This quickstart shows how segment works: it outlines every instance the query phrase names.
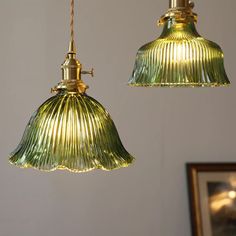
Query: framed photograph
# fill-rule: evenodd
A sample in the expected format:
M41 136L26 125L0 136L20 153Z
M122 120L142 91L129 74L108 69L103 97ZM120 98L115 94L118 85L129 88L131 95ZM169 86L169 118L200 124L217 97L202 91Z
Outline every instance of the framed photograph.
M189 163L187 166L189 193L191 213L192 231L193 236L236 236L236 163L216 163L212 164L208 163Z

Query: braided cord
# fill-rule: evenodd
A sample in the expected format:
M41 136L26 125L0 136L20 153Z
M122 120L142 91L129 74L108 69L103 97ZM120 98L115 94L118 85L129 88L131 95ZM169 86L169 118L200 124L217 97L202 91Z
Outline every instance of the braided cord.
M71 16L70 23L70 33L71 41L74 41L74 0L71 0L71 7L70 18Z

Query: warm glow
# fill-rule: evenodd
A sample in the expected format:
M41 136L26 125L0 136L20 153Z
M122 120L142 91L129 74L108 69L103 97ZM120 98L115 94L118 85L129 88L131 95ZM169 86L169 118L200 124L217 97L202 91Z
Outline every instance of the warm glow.
M229 198L232 199L236 199L236 191L230 191L228 194Z
M223 208L225 206L231 205L232 204L232 200L230 199L224 198L226 199L223 199L217 200L211 203L211 208L213 212L217 212Z
M141 47L138 52L136 57L134 69L128 85L137 86L186 87L205 87L226 86L230 84L230 82L227 77L224 67L223 53L219 46L214 43L203 38L197 32L192 17L188 17L179 24L179 15L174 13L172 19L167 20L163 19L164 30L159 38Z

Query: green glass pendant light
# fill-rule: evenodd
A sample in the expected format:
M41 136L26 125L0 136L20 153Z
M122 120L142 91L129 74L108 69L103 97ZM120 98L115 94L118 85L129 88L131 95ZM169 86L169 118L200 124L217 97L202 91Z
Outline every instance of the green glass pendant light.
M45 171L52 171L58 169L66 169L75 172L84 172L96 169L111 170L126 167L131 164L134 158L126 151L121 142L115 126L110 116L101 104L91 97L86 94L87 87L81 79L81 74L89 74L93 75L93 70L89 72L83 71L81 63L77 60L74 42L74 0L71 0L71 35L70 46L64 63L62 66L63 80L52 90L58 94L48 99L43 105L41 105L31 118L27 126L22 139L19 145L10 157L10 163L14 164L19 167L26 168L30 167Z
M170 0L170 8L166 14L160 19L159 24L164 26L163 32L159 38L154 41L147 44L140 48L137 54L133 73L129 81L129 85L134 86L186 87L208 87L225 86L230 84L224 68L224 56L220 47L215 43L205 39L199 35L195 28L195 24L197 20L197 15L192 10L195 5L187 0Z

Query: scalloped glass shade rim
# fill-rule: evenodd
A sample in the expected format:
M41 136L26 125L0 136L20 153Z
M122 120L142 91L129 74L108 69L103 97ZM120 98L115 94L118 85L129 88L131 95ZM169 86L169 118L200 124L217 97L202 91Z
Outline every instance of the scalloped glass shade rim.
M127 167L133 162L134 158L127 151L124 147L120 139L118 132L112 119L109 114L101 104L93 98L87 95L73 94L65 92L61 92L44 102L31 117L26 128L20 143L14 151L10 155L9 161L16 166L22 168L33 168L42 171L48 172L58 170L66 170L77 173L90 171L96 169L106 170L107 171Z
M41 169L32 165L28 164L23 164L25 165L15 163L10 160L9 161L10 164L18 167L22 169L33 169L39 171L37 170L44 172L52 172L60 170L63 171L68 171L74 173L86 173L95 170L101 170L109 172L110 171L117 170L121 168L126 168L133 164L133 163L135 160L136 159L132 157L132 161L128 162L113 168L106 168L101 165L96 165L95 167L85 170L72 169L68 167L60 165L51 169L45 170L46 169Z
M190 87L195 88L199 87L198 88L206 87L204 88L215 87L229 87L230 85L230 83L225 83L221 84L217 83L184 83L186 84L180 83L146 83L128 83L129 86L134 87L162 87L181 88L181 87L185 88Z

